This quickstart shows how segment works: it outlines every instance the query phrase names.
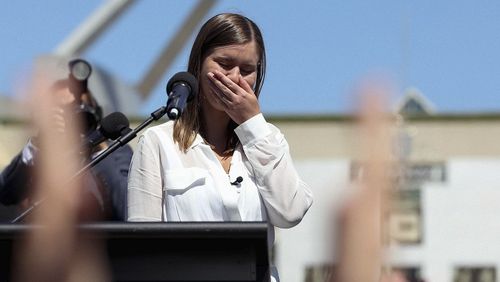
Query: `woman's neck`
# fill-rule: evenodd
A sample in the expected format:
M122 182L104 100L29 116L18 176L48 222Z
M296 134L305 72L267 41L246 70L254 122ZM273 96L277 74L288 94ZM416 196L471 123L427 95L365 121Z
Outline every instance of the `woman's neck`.
M212 147L218 154L223 154L227 149L227 141L229 137L228 126L231 120L229 116L224 112L211 109L204 108L201 112L202 118L202 131L201 133L203 137Z

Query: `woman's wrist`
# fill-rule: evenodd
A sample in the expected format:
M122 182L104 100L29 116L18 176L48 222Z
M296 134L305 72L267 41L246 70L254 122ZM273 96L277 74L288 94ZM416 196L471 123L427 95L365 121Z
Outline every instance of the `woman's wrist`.
M271 132L269 126L262 113L259 113L248 119L235 128L235 132L237 135L240 141L243 145L250 144L260 139L267 137Z

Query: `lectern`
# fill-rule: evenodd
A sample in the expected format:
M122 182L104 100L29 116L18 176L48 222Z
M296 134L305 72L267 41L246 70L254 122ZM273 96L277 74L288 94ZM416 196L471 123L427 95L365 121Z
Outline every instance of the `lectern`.
M82 225L77 228L98 240L105 240L113 281L266 281L270 281L267 233L267 224L261 222L183 223L101 223ZM12 242L24 232L28 232L34 228L44 228L15 224L0 224L0 268L7 271L0 271L0 281L9 281L12 256Z

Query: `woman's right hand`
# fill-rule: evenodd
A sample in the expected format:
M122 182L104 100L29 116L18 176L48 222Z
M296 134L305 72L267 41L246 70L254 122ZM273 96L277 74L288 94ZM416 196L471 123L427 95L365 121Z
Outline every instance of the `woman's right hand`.
M260 113L260 108L257 97L252 88L244 78L240 75L238 76L239 80L235 82L221 72L216 70L207 74L214 98L223 106L226 113L230 116L232 120L238 124L240 124Z

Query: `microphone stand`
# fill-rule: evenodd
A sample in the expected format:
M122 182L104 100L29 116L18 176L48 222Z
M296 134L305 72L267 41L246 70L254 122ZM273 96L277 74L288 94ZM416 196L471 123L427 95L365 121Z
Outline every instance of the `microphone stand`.
M162 106L150 114L150 117L134 129L132 130L129 129L126 133L116 140L112 142L110 146L105 150L98 155L90 162L74 174L67 182L68 183L74 180L88 170L96 165L101 161L120 147L126 144L135 138L139 132L149 125L154 121L156 121L166 114L166 107ZM34 203L17 217L10 222L13 223L18 223L32 213L33 210L41 204L48 198L44 197Z

